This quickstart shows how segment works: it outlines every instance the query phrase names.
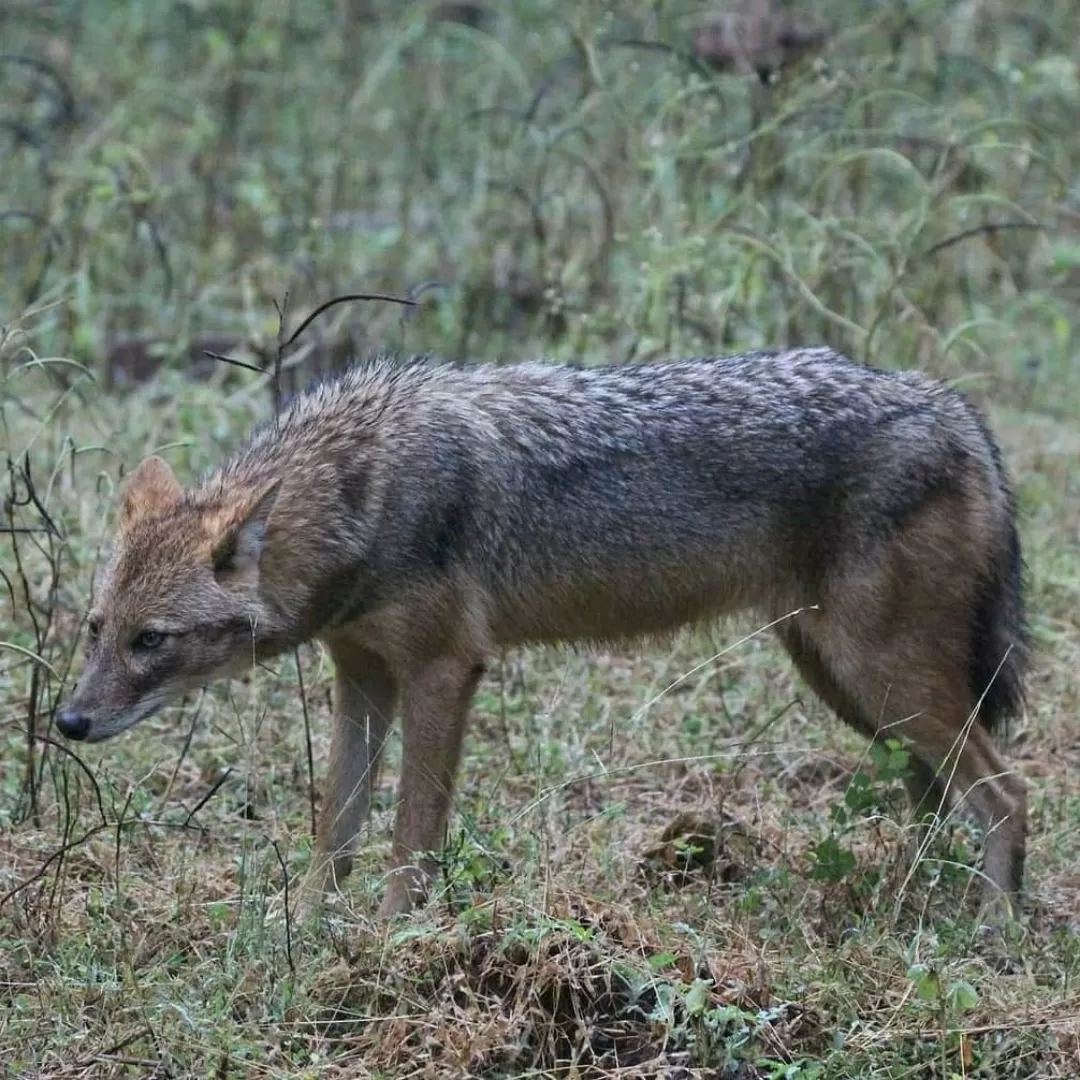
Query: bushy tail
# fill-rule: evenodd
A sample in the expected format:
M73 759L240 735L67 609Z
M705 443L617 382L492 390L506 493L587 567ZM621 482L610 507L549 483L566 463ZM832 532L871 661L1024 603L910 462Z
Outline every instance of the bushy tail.
M974 616L970 678L973 700L981 700L978 720L986 730L993 733L1003 726L1022 709L1024 701L1024 682L1030 657L1030 642L1023 597L1024 566L1017 527L1014 500L1009 495L1005 517L1002 522L994 559L983 582Z

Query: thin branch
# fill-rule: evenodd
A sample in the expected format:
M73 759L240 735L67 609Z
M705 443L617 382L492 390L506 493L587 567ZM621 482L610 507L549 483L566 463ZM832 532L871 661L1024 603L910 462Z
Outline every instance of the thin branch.
M279 322L275 354L273 358L272 390L273 404L276 425L281 407L281 369L285 351L296 335L286 343L285 339L287 314L290 298L290 294L287 290L280 306L275 299L274 305L278 315Z
M309 791L309 801L312 835L317 833L316 802L313 753L310 720L302 670L300 662L299 649L295 648L293 652L297 675L304 724L308 769Z
M209 350L203 350L204 355L212 359L261 374L266 373L266 369L257 365L226 356Z
M200 716L203 703L205 699L205 690L200 696L193 713L190 725L176 763L159 804L159 813L163 811L170 796L181 767L189 751L195 730Z
M670 55L694 70L697 75L710 82L713 78L713 73L706 63L692 53L678 48L661 41L636 38L621 38L609 37L599 39L596 43L597 47L603 49L637 49Z
M406 297L409 302L414 305L418 303L420 297L425 293L433 289L445 289L450 287L450 283L436 279L428 279L410 288L407 292ZM412 312L406 312L409 316Z
M187 827L198 812L204 807L223 785L232 773L233 769L230 765L223 772L207 792L198 802L192 810L187 814L182 827Z
M79 770L85 775L91 786L99 815L103 822L107 821L102 792L93 772L77 753L73 751L68 743L60 741L49 736L38 733L35 737L36 741L46 745L62 753L74 761Z
M24 462L22 470L23 479L26 484L28 500L35 507L51 534L63 541L63 536L51 518L39 497L31 473L30 456L28 450L24 456Z
M107 820L90 827L77 839L65 842L48 856L35 873L0 896L0 909L7 902L43 878L52 864L63 858L67 853L77 848L92 838L107 830L114 828L127 828L152 825L163 828L178 828L185 829L190 827L187 821L178 826L168 822L146 821L139 819L131 819L127 821ZM197 824L194 829L202 829Z
M286 947L286 957L291 974L295 977L296 972L292 952L292 927L289 906L289 876L287 866L277 841L271 837L270 842L275 854L282 873L283 885L283 904L285 919Z
M52 864L96 835L112 827L115 822L103 822L91 827L81 836L75 840L66 842L50 854L41 865L36 873L29 878L15 886L0 897L0 909L8 901L43 878Z
M74 121L76 113L76 98L68 83L53 66L38 57L22 54L7 53L0 55L0 64L12 64L27 67L51 81L56 90L58 110L51 119L54 126L60 123L69 124Z
M1045 227L1040 222L999 222L995 223L987 223L964 230L945 239L933 245L922 253L922 258L928 258L947 248L974 236L982 234L1008 230L1021 230L1044 231Z
M540 252L540 260L543 265L547 236L542 211L536 200L520 185L512 181L496 179L488 182L489 190L506 192L515 196L527 206L530 212L532 224L532 231Z
M372 294L360 293L358 294L347 294L332 299L322 304L306 317L284 345L285 350L291 346L305 329L320 315L330 308L344 302L355 301L382 301L410 306L416 306L416 301L389 294Z

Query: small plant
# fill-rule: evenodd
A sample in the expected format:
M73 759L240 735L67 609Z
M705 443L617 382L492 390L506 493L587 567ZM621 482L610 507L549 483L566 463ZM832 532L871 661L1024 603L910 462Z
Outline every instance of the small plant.
M828 885L838 885L846 881L852 882L859 892L872 891L880 882L882 872L878 868L862 867L855 883L854 878L858 860L849 843L866 821L892 809L892 797L897 781L902 781L909 773L910 754L899 740L889 739L872 745L869 754L876 771L872 773L861 770L855 773L845 790L843 800L832 808L830 834L814 848L811 877Z
M954 1080L967 1075L974 1065L970 1036L958 1028L961 1018L979 1005L979 995L970 982L960 979L945 980L937 967L933 964L917 963L908 967L907 976L914 985L918 1002L929 1009L935 1017L940 1031L941 1049L941 1076ZM950 1056L958 1059L956 1068L949 1068Z
M673 1041L686 1043L694 1061L714 1069L737 1071L740 1066L755 1068L757 1075L785 1080L814 1080L822 1075L820 1063L805 1060L777 1061L773 1056L777 1043L799 1026L806 1013L799 1005L784 1003L765 1008L752 1008L720 999L711 979L696 978L689 982L657 982L653 988L655 1003L649 1014L649 1020L667 1028Z

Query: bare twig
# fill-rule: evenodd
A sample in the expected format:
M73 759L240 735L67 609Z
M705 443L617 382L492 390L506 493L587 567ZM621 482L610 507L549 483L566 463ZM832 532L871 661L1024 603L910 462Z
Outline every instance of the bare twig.
M50 747L72 760L81 772L85 775L91 786L99 817L103 822L107 822L103 795L92 770L72 748L68 743L57 740L47 735L37 735L37 741Z
M104 821L88 828L82 835L75 840L65 842L48 856L34 874L0 896L0 909L7 902L23 891L43 878L52 864L61 859L70 851L77 848L95 836L114 826L116 822Z
M304 723L309 787L309 802L312 836L317 832L316 801L313 754L310 720L299 653L299 649L295 648L293 652L298 681L300 698Z
M199 720L205 695L205 690L200 696L197 704L193 712L192 719L178 758L159 804L159 812L164 809L173 788L180 769L189 751L195 729Z
M29 618L34 636L34 650L25 650L10 646L36 660L31 669L29 692L26 699L26 761L24 789L29 801L29 816L40 828L39 779L37 744L40 714L45 713L46 729L51 722L55 702L50 699L48 676L41 671L52 672L52 668L45 656L53 618L53 612L59 576L58 555L54 542L59 533L37 493L27 452L22 466L17 468L11 457L7 459L9 490L4 499L4 512L10 526L11 548L24 608ZM48 600L42 609L35 601L15 521L15 509L32 506L46 527L47 544L38 543L35 533L30 534L50 566ZM11 582L4 573L4 582L11 590ZM20 480L25 493L20 493Z
M969 228L953 235L933 245L922 253L922 258L928 258L951 246L977 235L1009 230L1024 230L1043 231L1045 227L1040 222L992 222Z
M291 916L289 906L289 876L287 866L277 841L271 837L270 842L276 856L282 874L283 884L283 904L285 920L286 948L286 958L291 973L294 977L296 973L292 953L292 935Z
M663 41L634 38L624 38L608 37L598 39L596 43L597 48L608 49L637 49L665 54L673 57L694 71L698 76L711 83L713 74L708 65L693 53L673 46Z
M208 350L203 350L204 354L212 359L261 374L265 373L266 369L262 367Z
M22 476L27 489L27 495L28 503L33 505L50 531L52 535L62 540L63 536L49 515L39 497L32 477L29 452L24 455L24 462L22 470Z
M407 291L406 298L409 304L413 306L417 305L421 296L425 293L434 289L445 289L449 287L449 283L435 279L428 279L412 287ZM404 312L404 317L408 317L412 315L412 310Z
M65 125L74 122L76 111L76 99L68 83L53 66L38 57L21 54L8 53L0 55L0 65L7 64L24 66L42 75L52 83L55 89L58 108L51 120L53 126Z
M151 1034L150 1029L143 1027L118 1042L111 1045L106 1049L99 1052L99 1057L110 1057L116 1055L138 1040Z
M272 376L272 397L275 416L275 422L281 406L281 367L285 351L297 335L285 342L286 322L290 295L287 290L280 306L275 299L274 305L278 315L278 326L277 345L273 359Z
M126 816L131 804L134 794L134 787L129 789L120 813L115 823L114 866L116 901L118 906L122 899L121 892L121 877L120 868L122 848L122 838L123 828L126 823Z
M183 827L187 827L200 810L205 806L224 784L232 773L233 769L230 765L222 773L210 788L187 815L183 823Z
M291 346L309 325L319 316L332 307L345 302L358 301L381 301L400 304L412 307L417 305L415 300L388 294L376 294L358 293L356 294L346 294L332 299L319 306L303 320L298 328L284 344L285 349Z
M512 181L494 179L487 184L491 190L508 192L516 196L530 211L532 231L540 252L540 261L543 266L547 238L543 214L538 202L520 185Z

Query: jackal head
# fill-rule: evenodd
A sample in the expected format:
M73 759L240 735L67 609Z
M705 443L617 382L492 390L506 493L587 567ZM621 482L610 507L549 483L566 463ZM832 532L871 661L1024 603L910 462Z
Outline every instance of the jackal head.
M70 701L56 719L59 731L73 740L102 741L132 726L183 694L252 665L256 628L265 611L259 592L259 568L269 516L279 489L276 481L231 497L184 492L166 461L150 456L127 478L120 493L120 518L112 556L88 621L87 663Z

